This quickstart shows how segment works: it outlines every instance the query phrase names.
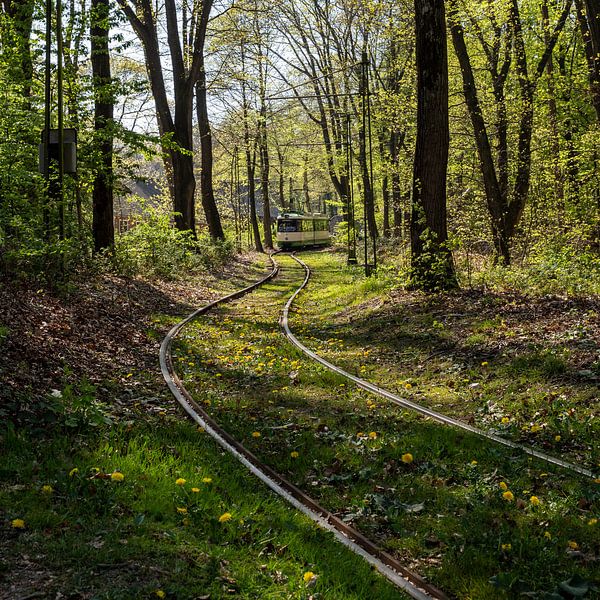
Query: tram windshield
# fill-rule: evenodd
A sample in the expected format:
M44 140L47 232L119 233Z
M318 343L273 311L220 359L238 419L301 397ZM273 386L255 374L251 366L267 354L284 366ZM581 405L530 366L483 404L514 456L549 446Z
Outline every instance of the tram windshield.
M278 232L295 232L299 231L299 220L282 220L284 219L278 221L278 224L277 228Z

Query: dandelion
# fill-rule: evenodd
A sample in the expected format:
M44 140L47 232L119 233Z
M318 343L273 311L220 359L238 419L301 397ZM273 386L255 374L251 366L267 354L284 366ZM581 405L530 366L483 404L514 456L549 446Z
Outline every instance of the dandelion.
M598 523L598 519L596 518L592 518L587 522L588 526L594 526Z
M22 519L18 518L11 520L11 524L12 528L19 529L24 529L25 527L25 521Z
M199 426L197 428L197 432L202 433L204 433L205 429L203 427Z
M535 424L530 427L530 432L532 433L536 433L540 431L541 430L541 426Z
M561 441L561 435L555 435L554 439L556 443Z
M572 541L568 541L568 547L573 550L578 550L579 548L578 542L570 540Z
M401 458L402 462L406 464L409 464L413 462L413 455L410 453L404 453Z
M212 482L212 478L208 477L204 477L203 479L202 477L202 482L207 484Z
M547 532L544 532L544 538L548 539L549 541L552 537L552 536L550 532L549 531L545 531Z
M219 518L219 522L222 523L229 521L232 517L231 513L227 512L224 512Z
M489 361L483 361L481 364L482 367L487 367L489 363L487 362Z
M182 478L178 478L175 482L176 485L180 486L184 486L186 483L186 479Z
M41 489L42 493L49 495L51 495L53 492L54 491L51 485L43 485Z
M364 437L365 433L364 435L364 432L358 432L357 435L358 438L360 438Z
M303 578L304 582L308 584L309 583L317 576L313 573L314 572L308 571L304 573Z
M291 458L295 459L299 457L299 453L296 451L292 451L290 454Z
M534 495L533 494L530 498L530 502L532 506L539 506L541 503L538 497Z
M509 417L505 417L507 416L503 417L501 421L503 425L504 424L508 424L510 421Z
M119 482L124 480L124 476L121 472L115 471L110 476L112 481L114 481Z
M191 488L191 492L194 493L199 493L200 491L200 489L196 487L192 487L194 488Z
M506 552L510 551L512 550L512 546L511 543L501 544L501 549Z
M161 591L160 589L155 591L155 595L159 598L166 598L166 594L162 589Z
M79 469L75 467L76 468L71 469L71 471L69 473L69 477L72 477L79 472Z
M475 466L479 463L478 462L477 460L472 460L470 464L472 465L470 466Z
M255 432L252 432L252 437L255 438L259 438L261 437L261 433L257 431L253 431Z
M404 386L404 387L406 390L410 390L412 388L412 384L408 382L406 382Z
M499 483L499 488L504 491L508 490L508 485L503 481Z
M184 507L177 507L177 512L180 514L186 514L188 513L188 509Z
M377 437L377 433L373 431L372 430L369 434L369 438L372 439L376 439Z
M502 494L502 496L505 500L510 502L514 500L514 495L509 489Z

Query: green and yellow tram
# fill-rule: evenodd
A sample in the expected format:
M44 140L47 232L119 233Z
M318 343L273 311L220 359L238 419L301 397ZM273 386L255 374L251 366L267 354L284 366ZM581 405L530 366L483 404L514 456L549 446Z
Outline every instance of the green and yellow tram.
M276 237L278 245L282 250L310 246L323 246L330 244L329 218L325 215L319 214L310 214L284 213L277 218L277 233Z

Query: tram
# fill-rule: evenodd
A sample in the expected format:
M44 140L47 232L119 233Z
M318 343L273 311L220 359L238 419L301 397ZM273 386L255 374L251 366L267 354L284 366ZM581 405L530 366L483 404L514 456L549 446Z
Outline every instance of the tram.
M285 213L277 217L277 231L276 238L279 247L283 250L308 246L324 246L330 243L329 219L326 215L316 214Z

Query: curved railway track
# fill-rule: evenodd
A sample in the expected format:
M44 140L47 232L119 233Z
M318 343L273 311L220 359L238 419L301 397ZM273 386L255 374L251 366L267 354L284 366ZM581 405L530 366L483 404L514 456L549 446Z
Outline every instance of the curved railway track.
M272 269L269 274L252 285L216 300L197 310L175 325L164 338L160 350L160 364L162 373L171 392L191 418L268 487L324 529L331 531L340 542L362 557L383 575L412 598L421 599L433 598L446 599L447 595L410 570L363 535L317 503L300 489L264 463L226 431L200 406L196 403L183 385L175 370L171 354L171 347L174 339L187 324L222 304L238 299L252 292L278 275L279 267L271 254ZM413 411L442 424L463 430L492 442L521 452L542 461L585 477L594 477L593 473L587 469L475 427L437 412L392 393L352 374L329 362L302 344L289 327L289 313L294 301L307 285L311 276L310 268L296 256L290 255L304 269L305 275L303 282L288 299L281 315L280 323L288 340L303 353L328 369L350 380L360 388L389 400L402 408Z
M221 304L232 301L250 293L276 276L280 269L271 255L272 270L266 277L243 289L223 297L200 308L178 323L168 332L161 345L159 354L161 371L171 392L190 417L210 435L227 451L235 457L253 474L277 494L324 529L333 533L337 540L364 559L390 581L412 598L419 600L435 599L447 600L447 596L441 591L410 570L363 535L321 506L301 490L265 464L221 427L205 410L196 403L183 385L175 370L171 354L171 347L175 338L185 325Z
M352 374L329 362L302 344L292 332L289 326L289 311L295 299L307 285L311 274L310 268L300 259L293 255L293 259L304 268L305 278L302 284L289 299L284 308L281 319L281 324L288 339L302 352L328 369L348 379L364 390L387 399L401 407L416 412L437 422L463 430L498 444L524 453L542 461L589 478L595 478L594 474L588 469L542 452L529 446L512 441L437 412L392 393Z

